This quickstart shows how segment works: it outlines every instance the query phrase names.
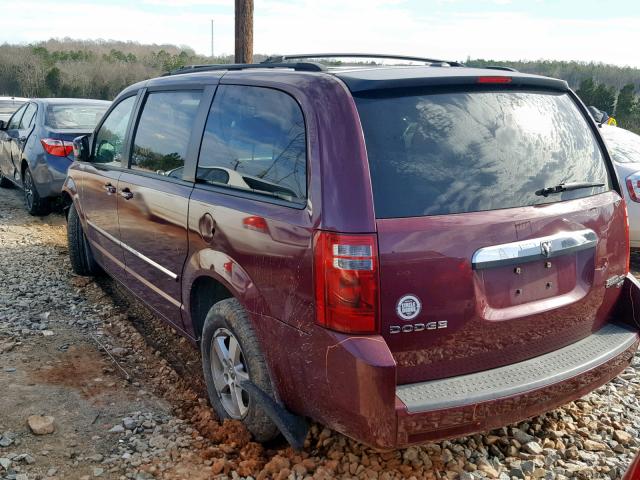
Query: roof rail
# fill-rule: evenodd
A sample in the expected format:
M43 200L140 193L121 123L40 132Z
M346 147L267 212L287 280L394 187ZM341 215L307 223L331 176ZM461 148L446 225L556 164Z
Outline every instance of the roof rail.
M272 62L266 63L241 64L214 64L190 65L173 70L164 74L163 76L175 75L207 71L238 70L268 68L283 68L292 69L298 71L319 72L327 70L325 66L318 63L310 62L299 62L295 63L289 62Z
M283 63L288 60L299 59L339 58L369 58L390 59L410 61L417 61L440 66L446 65L458 67L464 66L462 63L454 61L440 60L428 58L409 56L385 54L344 53L319 53L315 54L305 54L283 55L270 56L261 63Z
M487 69L506 71L513 72L518 72L518 70L514 68L506 66L494 65L496 66L492 65L491 66L481 67Z

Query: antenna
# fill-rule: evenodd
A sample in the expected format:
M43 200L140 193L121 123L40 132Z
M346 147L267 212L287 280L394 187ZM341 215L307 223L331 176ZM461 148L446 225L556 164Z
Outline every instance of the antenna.
M211 19L211 56L213 59L214 55L214 21L215 20Z

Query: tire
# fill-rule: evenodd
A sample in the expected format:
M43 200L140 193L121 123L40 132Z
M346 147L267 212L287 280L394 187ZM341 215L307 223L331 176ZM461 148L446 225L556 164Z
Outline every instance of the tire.
M67 234L69 255L72 268L76 274L84 276L94 276L101 273L101 269L95 260L91 251L90 246L83 231L79 216L74 204L72 203L69 210L67 226Z
M221 420L232 418L242 421L257 442L266 442L278 436L279 430L261 407L243 390L238 386L238 381L248 379L274 399L274 391L268 370L256 336L245 311L236 299L230 298L216 303L209 311L205 320L201 342L201 349L204 375L211 404ZM229 364L222 368L223 349L222 344L226 349L226 360L229 361L229 348L234 340L239 346L232 368ZM232 386L234 381L236 386Z
M35 186L32 175L28 167L24 170L23 181L23 186L25 201L25 206L29 214L35 216L42 216L47 215L50 211L50 203L48 199L40 197Z
M11 181L3 175L3 174L0 170L0 187L3 188L9 188L13 185Z

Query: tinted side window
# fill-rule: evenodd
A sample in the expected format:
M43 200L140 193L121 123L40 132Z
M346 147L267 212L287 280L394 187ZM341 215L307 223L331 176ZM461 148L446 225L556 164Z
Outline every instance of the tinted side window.
M299 201L306 198L306 143L304 118L299 106L291 96L273 89L241 86L219 86L209 114L200 153L197 171L197 181L247 190L274 196L291 201Z
M31 126L35 116L37 110L37 106L33 103L29 103L21 120L19 128L21 129L25 129Z
M97 133L95 143L96 148L93 163L112 164L119 167L124 147L124 141L129 121L135 101L135 96L131 96L121 101L109 114Z
M138 125L135 136L131 164L132 169L164 174L175 177L175 172L180 172L180 178L188 148L190 135L200 102L201 92L197 91L174 91L150 93L147 98Z
M10 120L7 129L17 129L19 126L22 117L27 107L27 105L23 105L20 109L16 111Z

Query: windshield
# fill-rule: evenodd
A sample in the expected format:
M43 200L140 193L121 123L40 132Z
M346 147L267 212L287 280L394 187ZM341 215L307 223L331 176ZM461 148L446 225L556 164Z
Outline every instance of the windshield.
M93 130L109 106L108 104L100 105L88 105L71 104L67 105L49 105L47 108L45 123L48 127L55 129L64 129Z
M606 141L612 157L615 162L622 163L640 163L640 136L628 131L615 127L607 127L602 129L602 134Z
M565 93L493 90L489 91L460 91L441 93L412 92L399 95L371 92L359 95L356 100L363 127L370 166L376 213L377 218L389 218L462 213L534 205L584 197L610 190L610 182L603 156L594 134L569 95ZM586 182L604 185L559 192L548 197L537 195L535 191L571 182Z

